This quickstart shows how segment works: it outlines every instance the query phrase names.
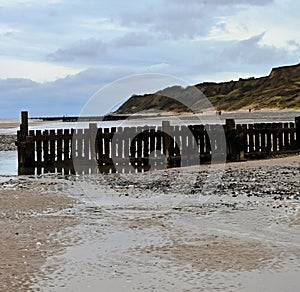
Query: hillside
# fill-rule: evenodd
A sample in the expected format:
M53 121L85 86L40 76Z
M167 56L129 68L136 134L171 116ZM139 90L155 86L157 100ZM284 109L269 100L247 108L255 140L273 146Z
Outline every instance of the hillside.
M151 112L160 111L167 111L179 113L184 112L189 112L191 108L195 112L204 110L209 107L204 98L195 87L199 89L210 101L216 110L222 110L227 111L243 109L261 109L265 108L276 109L300 109L300 63L296 65L273 68L268 76L257 78L240 79L237 81L232 81L219 83L207 82L198 84L193 87L183 88L176 86L168 88L153 94L139 95L135 95L129 98L115 113L120 114L130 114L145 111Z

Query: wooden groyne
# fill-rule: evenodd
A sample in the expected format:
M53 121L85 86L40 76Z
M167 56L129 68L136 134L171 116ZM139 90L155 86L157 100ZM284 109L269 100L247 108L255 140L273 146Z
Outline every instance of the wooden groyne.
M89 128L83 129L28 130L28 112L22 112L20 129L18 132L16 144L18 148L18 174L28 174L52 172L75 173L145 171L152 169L187 166L203 163L209 163L264 158L277 155L300 152L300 117L295 117L295 122L285 123L264 123L236 125L234 120L227 119L225 125L189 125L171 126L168 121L163 121L161 126L155 127L126 127L98 128L96 123L90 123Z

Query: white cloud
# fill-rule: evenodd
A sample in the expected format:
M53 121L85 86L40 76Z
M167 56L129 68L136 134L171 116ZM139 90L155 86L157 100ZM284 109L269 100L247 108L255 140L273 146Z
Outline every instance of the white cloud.
M48 81L55 80L59 78L65 77L66 75L78 73L80 69L73 68L54 64L50 64L46 62L28 61L13 59L6 58L0 57L0 78L4 79L9 78L27 78L35 81L42 82Z
M258 34L264 33L264 34L260 41L261 45L273 46L278 48L289 49L288 43L292 40L300 42L300 37L298 29L300 25L300 20L298 15L295 11L300 11L300 2L293 0L287 0L283 1L277 1L267 7L251 7L244 8L233 14L219 17L217 22L212 28L207 38L205 39L216 40L242 40Z
M11 34L20 32L20 31L12 27L5 25L0 25L0 36L2 35L6 36L4 35L9 35Z
M0 0L0 6L5 7L15 6L27 4L39 4L42 2L38 0ZM46 4L52 4L61 2L63 0L44 0L43 3Z

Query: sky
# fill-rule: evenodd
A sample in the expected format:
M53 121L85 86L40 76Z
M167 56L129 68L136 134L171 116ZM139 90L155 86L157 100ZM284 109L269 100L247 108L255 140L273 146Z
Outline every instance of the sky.
M273 67L300 63L300 20L299 16L300 1L296 0L146 0L139 1L103 0L0 0L0 118L19 117L21 110L28 110L30 116L79 115L92 96L102 88L121 78L137 75L150 74L174 76L174 80L179 79L191 85L206 81L218 82L268 75ZM120 100L120 96L101 96L99 114L108 113ZM132 94L140 92L142 88L137 82Z

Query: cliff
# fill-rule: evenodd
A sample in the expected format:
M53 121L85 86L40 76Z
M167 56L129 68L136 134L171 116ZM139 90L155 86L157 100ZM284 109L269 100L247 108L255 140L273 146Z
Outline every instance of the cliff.
M257 78L240 79L237 81L221 82L223 83L206 82L195 85L195 87L189 87L185 89L178 86L167 88L154 94L139 95L135 95L129 98L116 112L118 114L130 114L145 111L167 111L179 113L184 112L189 112L191 108L195 112L204 110L209 106L205 101L205 99L195 88L199 89L210 101L216 110L222 110L227 111L243 109L261 109L265 108L276 109L300 109L300 63L296 65L273 68L268 76Z

